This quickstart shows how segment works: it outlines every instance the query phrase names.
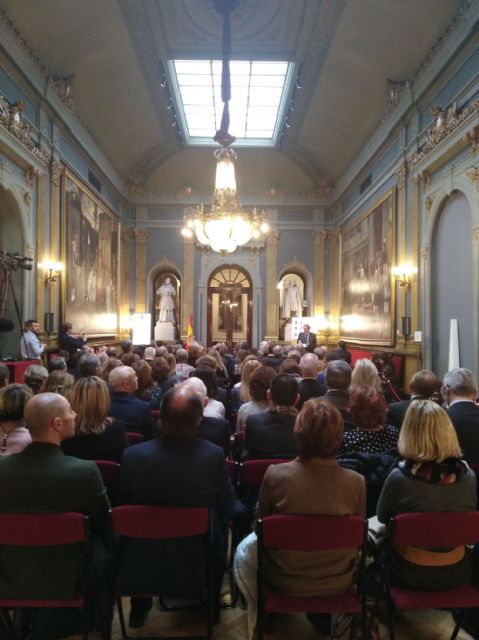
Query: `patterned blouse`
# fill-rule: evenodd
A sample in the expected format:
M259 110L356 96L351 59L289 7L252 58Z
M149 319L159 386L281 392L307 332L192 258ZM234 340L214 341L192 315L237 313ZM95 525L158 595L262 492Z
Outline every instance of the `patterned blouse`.
M396 426L387 424L380 430L374 431L362 430L357 427L349 431L344 432L342 446L341 444L340 453L353 453L357 452L364 453L379 453L396 447L399 435L399 430Z

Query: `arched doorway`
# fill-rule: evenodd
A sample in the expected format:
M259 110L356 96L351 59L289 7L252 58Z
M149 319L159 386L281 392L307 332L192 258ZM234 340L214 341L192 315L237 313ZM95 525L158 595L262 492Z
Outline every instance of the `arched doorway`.
M230 347L239 341L245 341L251 344L251 309L252 303L251 298L252 284L248 273L237 265L223 265L212 273L208 283L208 304L207 327L207 338L208 344L219 341L223 341Z
M460 366L474 370L474 329L475 317L473 281L473 240L471 208L464 193L455 190L444 202L435 226L432 242L432 338L431 342L432 352L432 370L441 378L448 369L450 320L455 318L458 322ZM454 259L446 259L450 255Z

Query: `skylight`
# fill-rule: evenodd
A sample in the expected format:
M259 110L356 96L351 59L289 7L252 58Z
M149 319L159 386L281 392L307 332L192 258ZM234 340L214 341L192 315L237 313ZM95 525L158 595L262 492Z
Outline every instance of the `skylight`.
M287 62L263 61L230 61L231 74L230 133L236 137L236 146L247 145L264 145L269 146L275 144L286 100L290 92L293 65ZM173 60L169 67L176 93L176 101L185 139L188 144L214 144L212 139L220 125L223 106L221 99L221 70L222 64L220 60Z

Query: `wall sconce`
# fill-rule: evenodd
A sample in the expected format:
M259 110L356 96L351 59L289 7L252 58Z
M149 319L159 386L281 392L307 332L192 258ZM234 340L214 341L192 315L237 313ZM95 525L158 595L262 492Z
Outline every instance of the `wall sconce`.
M411 286L411 279L413 275L417 273L418 269L410 264L405 264L403 265L399 265L392 268L392 275L396 278L396 282L398 282L401 287L407 287Z
M45 284L53 283L57 281L62 272L64 268L63 264L59 262L45 262L45 263L38 265L45 270Z

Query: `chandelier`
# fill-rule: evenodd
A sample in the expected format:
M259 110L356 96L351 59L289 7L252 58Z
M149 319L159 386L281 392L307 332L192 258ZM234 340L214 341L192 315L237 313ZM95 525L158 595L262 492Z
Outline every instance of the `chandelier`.
M243 211L237 196L234 162L237 158L236 153L229 146L237 139L229 133L229 124L230 120L228 104L231 98L229 59L231 47L230 14L239 4L239 0L214 0L215 7L223 16L222 102L223 110L220 128L213 139L220 144L220 148L215 150L214 155L217 162L215 183L210 210L206 212L203 205L199 205L184 216L182 232L183 237L196 237L201 245L208 246L214 251L224 254L234 252L238 248L268 232L269 228L263 212L258 213L255 207L251 213Z

